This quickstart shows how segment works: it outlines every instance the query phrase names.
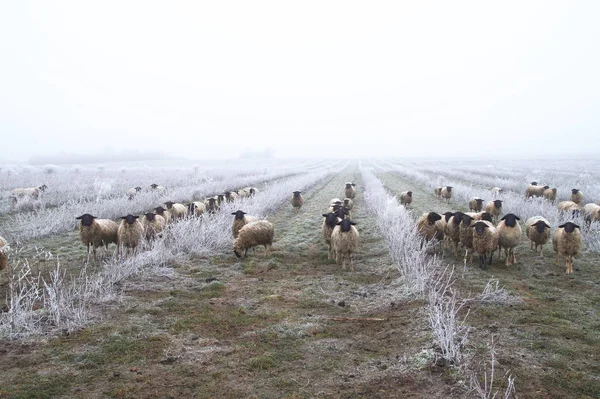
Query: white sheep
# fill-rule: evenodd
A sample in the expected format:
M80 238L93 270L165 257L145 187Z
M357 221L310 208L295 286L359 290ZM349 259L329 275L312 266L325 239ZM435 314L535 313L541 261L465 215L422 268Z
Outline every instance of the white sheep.
M569 274L573 273L573 258L578 256L582 248L582 235L580 231L580 227L574 223L570 222L566 222L558 227L554 232L552 237L553 249L557 254L556 261L559 265L559 256L563 254L566 258L566 273Z
M323 220L322 227L322 232L323 238L328 247L328 260L334 257L334 253L331 241L331 235L334 229L338 222L343 219L338 218L334 212L329 212L321 215L326 219Z
M11 191L11 196L12 194L13 199L18 199L26 197L29 197L33 199L38 199L43 192L47 189L47 186L44 184L39 186L27 188L16 188Z
M531 250L538 253L538 245L539 247L539 255L543 257L543 247L548 241L550 237L550 233L551 227L548 220L541 216L533 216L528 219L525 224L525 229L526 235L530 240Z
M556 199L557 192L557 188L548 188L543 191L543 197L552 203L554 203Z
M168 224L172 221L172 217L170 212L161 206L159 206L155 208L155 210L156 214L162 216L164 219L166 224Z
M500 215L502 212L502 200L491 200L486 204L485 208L485 212L486 212L490 213L493 217L493 219L494 223L498 223L498 219Z
M133 200L135 197L142 189L141 187L137 186L138 187L130 188L126 193L127 195L129 200Z
M203 215L206 210L206 207L204 203L199 201L193 201L187 205L187 212L189 216L194 216L198 217Z
M441 199L441 195L442 187L438 187L434 188L434 195Z
M580 210L580 208L578 204L572 201L562 201L558 203L558 210L562 213L571 212L572 216L575 217L579 214Z
M480 268L485 269L492 263L493 253L498 246L498 240L499 238L497 230L491 222L480 220L482 221L473 221L470 226L473 230L473 251L478 253L480 257Z
M492 196L492 197L496 198L501 195L504 191L502 188L498 187L494 187L490 189Z
M510 266L516 263L516 258L514 252L514 248L520 243L522 230L518 222L517 221L521 219L513 213L509 213L504 215L496 227L498 235L498 248L499 256L503 247L505 251L505 265Z
M182 219L187 215L187 209L184 205L179 203L175 203L171 201L164 202L168 210L171 214L173 220Z
M257 221L251 222L243 226L240 230L237 237L234 242L234 246L233 250L237 258L241 258L242 254L246 258L248 249L262 244L265 248L265 256L267 255L273 243L274 235L274 225L266 220L259 220Z
M404 191L400 193L400 204L406 206L404 207L409 207L411 204L413 199L412 196L412 191Z
M144 237L144 229L141 222L138 220L139 216L129 214L120 218L123 219L122 220L118 228L119 256L121 252L121 246L125 246L125 257L127 258L130 248L134 254Z
M339 261L341 256L343 270L346 270L346 263L345 265L346 255L349 259L350 269L354 272L353 261L353 254L357 249L359 237L359 233L355 226L356 223L348 219L345 219L338 222L332 232L331 239L332 246L335 253L336 265Z
M587 203L583 208L583 213L585 222L587 227L589 227L593 221L600 221L600 205L598 205L594 203Z
M469 205L469 209L470 211L479 212L483 209L483 199L482 199L478 197L473 197L475 198L470 199L468 205Z
M452 186L446 186L444 187L443 187L440 194L442 199L445 199L446 202L449 203L452 197Z
M233 238L237 238L240 230L244 226L249 223L260 220L255 216L248 215L244 211L239 210L231 213L234 217L232 224L232 232Z
M460 240L460 224L462 221L462 219L465 214L459 211L453 214L447 221L445 229L445 237L448 237L448 241L454 243L454 256L458 256L458 247Z
M575 203L579 205L583 200L583 194L579 189L575 189L575 188L571 190L571 193L570 200Z
M87 258L86 262L89 261L90 246L92 247L95 264L97 261L96 252L96 248L104 245L107 251L109 243L114 243L118 246L119 245L118 236L118 224L112 220L106 219L100 219L90 214L84 214L76 218L77 220L81 220L80 229L80 237L87 250Z
M234 191L225 191L225 198L227 202L232 202L239 198L239 195Z
M157 184L154 183L150 185L151 189L152 192L158 195L162 195L166 193L166 188Z
M160 215L150 212L145 214L141 221L144 231L144 235L146 240L150 241L156 237L160 235L166 226L166 222L164 218Z
M346 198L354 199L356 195L356 184L351 182L346 182L345 185L345 189L344 194Z
M527 199L533 197L541 197L546 189L549 189L550 187L546 185L545 186L541 186L537 185L537 184L537 182L531 182L536 184L531 184L526 188L525 194L525 198Z
M304 200L302 196L300 191L294 191L292 196L291 203L296 213L299 213L300 209L303 205L304 204Z

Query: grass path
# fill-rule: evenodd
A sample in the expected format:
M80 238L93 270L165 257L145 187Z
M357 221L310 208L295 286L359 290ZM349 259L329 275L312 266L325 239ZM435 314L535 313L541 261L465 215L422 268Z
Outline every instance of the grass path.
M518 264L507 268L502 260L495 259L489 270L480 270L475 264L463 269L462 258L453 258L451 251L446 251L445 262L455 265L460 276L456 284L466 298L481 292L490 277L496 278L510 292L523 299L521 304L497 304L472 303L467 321L473 328L468 350L474 355L474 366L480 361L489 360L489 352L486 346L494 335L498 365L501 370L508 370L517 377L516 384L519 397L564 398L568 397L589 398L600 397L600 315L598 311L600 303L600 281L598 272L599 256L592 253L586 253L575 262L575 274L565 275L563 265L556 265L551 244L547 244L544 251L547 257L539 258L529 250L529 243L524 233L521 244L515 249ZM415 218L424 212L467 211L467 205L453 201L449 205L435 197L428 188L423 189L395 172L375 172L391 192L395 193L409 189L413 191L412 211Z

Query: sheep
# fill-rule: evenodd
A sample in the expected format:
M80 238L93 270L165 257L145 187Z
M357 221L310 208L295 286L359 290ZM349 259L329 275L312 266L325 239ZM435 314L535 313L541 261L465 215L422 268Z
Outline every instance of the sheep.
M237 193L238 198L245 198L249 196L249 193L242 189L235 191L236 195Z
M168 201L164 203L166 205L168 210L171 214L173 220L181 219L185 217L187 213L187 209L184 205L179 203L175 203L171 201Z
M543 197L552 203L554 203L556 199L557 189L558 188L548 188L543 191Z
M219 206L223 203L225 202L225 194L217 194L216 199L217 199L217 203Z
M161 234L164 229L166 225L165 218L161 216L151 212L145 214L141 221L144 231L144 236L146 240L150 241Z
M494 198L496 198L502 194L503 194L504 190L502 188L498 187L494 187L490 189L491 193Z
M538 187L537 182L531 182L537 184L533 185L535 184L530 184L526 189L525 194L525 198L527 199L533 197L541 197L546 189L549 189L550 187L546 185L544 186L539 186Z
M293 196L291 200L291 203L296 213L299 213L300 209L303 205L304 204L304 200L302 196L300 191L293 191Z
M445 234L447 229L447 223L450 218L454 215L454 212L453 212L448 211L440 215L442 219L435 221L435 226L438 231L436 238L437 239L443 240L446 245L448 238Z
M485 207L485 211L489 213L493 216L494 223L498 224L498 219L500 215L502 212L502 200L492 200L487 203Z
M217 212L220 208L218 204L217 199L214 197L208 197L204 202L205 207L209 214L213 214Z
M482 211L484 212L473 213L475 214L467 213L471 216L472 216L475 221L480 221L478 220L493 222L493 216L490 212Z
M7 247L8 249L8 244L7 240L0 236L0 271L6 268L8 264L8 259L6 253Z
M406 206L404 207L408 207L411 205L412 201L412 191L404 191L400 193L400 204Z
M342 219L346 219L348 218L350 213L347 208L343 207L345 206L340 206L339 208L333 211L333 212L338 218Z
M503 247L505 251L505 265L510 266L516 263L516 258L514 252L514 248L520 243L522 230L518 222L517 221L521 219L513 213L509 213L504 215L496 227L498 234L498 248L499 256Z
M459 230L459 239L460 243L465 251L463 262L466 266L467 257L470 252L470 263L474 262L473 261L473 253L472 249L473 241L473 232L470 226L474 220L472 216L468 214L463 214L462 219Z
M571 193L570 200L575 203L579 205L582 202L583 198L583 194L579 189L575 189L575 188L571 190Z
M452 196L452 186L446 186L442 188L441 193L441 198L445 199L446 202L449 203Z
M441 195L442 187L438 187L434 188L434 195L441 199Z
M118 238L118 226L116 222L108 219L99 219L95 216L87 213L75 218L81 220L80 229L80 237L84 245L86 245L88 256L86 262L89 261L90 246L92 246L94 259L95 264L97 261L96 248L104 245L107 251L109 243L115 243L118 248L119 243Z
M571 212L572 216L575 217L579 215L580 209L579 205L576 203L572 201L562 201L558 203L558 208L559 212Z
M130 188L126 193L127 195L129 200L133 200L134 198L142 189L141 187L137 186L138 187Z
M165 194L166 190L166 188L157 184L154 183L150 185L152 193L153 192L159 195Z
M265 248L265 256L268 254L269 250L272 245L274 236L274 225L266 220L258 220L247 224L240 229L237 237L234 242L234 248L233 250L237 258L241 258L243 252L244 257L246 257L248 249L258 245L263 245Z
M530 240L531 250L538 253L538 245L539 247L539 256L543 257L543 245L547 243L550 237L550 231L551 227L547 219L541 216L535 216L528 218L525 224L525 229L526 235Z
M239 191L242 191L246 194L242 196L249 197L251 197L258 193L260 191L255 187L247 187L240 190L238 191L238 195L239 193L241 197L242 195L243 194Z
M193 201L187 205L187 212L189 216L202 216L206 210L206 207L204 203L199 201Z
M328 247L328 259L331 259L333 256L333 249L331 241L331 235L336 225L341 219L337 217L335 213L330 212L321 215L325 218L322 224L322 232L323 238Z
M359 233L355 226L357 224L349 219L345 219L338 222L333 230L331 237L332 246L335 253L336 265L338 263L341 256L342 262L342 269L346 271L346 256L348 256L351 271L354 271L353 262L353 253L356 249L358 245Z
M356 195L356 184L351 182L346 182L345 185L345 191L344 191L346 199L347 198L354 199Z
M172 217L170 212L161 206L159 206L155 208L155 210L156 214L161 216L165 219L165 223L168 224L172 221Z
M239 198L239 195L234 191L225 191L225 198L228 203L231 202L232 202Z
M435 223L443 218L437 212L428 212L430 213L425 213L418 219L417 224L417 231L420 236L426 241L430 241L434 239L439 239L440 235L443 239L443 229L440 233L440 228L444 228L439 224ZM422 241L421 248L422 248L423 243Z
M329 207L327 211L328 212L334 212L342 206L343 202L341 199L337 198L334 198L330 200Z
M232 232L233 238L237 238L242 227L249 223L260 220L255 216L248 215L244 212L240 210L235 211L231 214L235 216L232 225Z
M127 259L130 249L135 253L144 236L144 228L138 218L140 216L128 214L128 215L121 217L122 220L118 228L119 254L121 250L121 246L125 247L125 256Z
M590 226L593 221L600 221L600 206L594 203L587 203L583 208L584 219L587 227L591 227Z
M558 265L560 255L564 255L566 258L566 273L569 274L573 273L573 257L577 257L582 248L582 237L579 226L572 222L567 222L559 226L554 232L552 238L553 249L557 254L556 261Z
M469 203L468 203L470 211L479 212L482 210L483 206L483 199L482 199L478 197L473 197L475 198L470 199Z
M458 252L458 245L460 241L460 225L462 218L465 214L457 210L447 221L445 232L445 236L446 236L450 239L448 240L454 243L454 256L457 256Z
M498 232L492 223L487 221L473 221L470 226L473 230L473 244L472 242L473 251L478 253L480 257L480 268L484 269L487 268L486 264L491 265L494 252L498 246ZM489 261L488 258L488 253L489 255Z
M29 197L33 199L39 199L41 193L47 189L47 186L44 184L39 186L28 188L16 188L11 191L11 195L14 201L20 198Z
M343 205L348 211L352 211L354 202L353 201L352 199L348 198L344 198L343 201Z

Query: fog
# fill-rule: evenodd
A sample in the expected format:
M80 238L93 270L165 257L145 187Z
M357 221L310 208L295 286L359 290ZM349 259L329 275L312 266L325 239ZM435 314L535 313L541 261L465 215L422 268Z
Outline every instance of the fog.
M37 2L19 1L0 4L0 163L30 161L109 154L207 159L263 153L277 157L312 156L345 157L404 156L500 156L522 157L553 154L599 154L600 54L598 50L600 3L594 2L388 2L220 2Z

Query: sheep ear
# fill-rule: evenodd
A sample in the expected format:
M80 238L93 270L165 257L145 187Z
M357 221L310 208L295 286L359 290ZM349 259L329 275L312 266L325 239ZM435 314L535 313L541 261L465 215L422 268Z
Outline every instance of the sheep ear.
M576 224L574 224L575 229L576 228L579 228L580 230L580 226Z
M516 221L517 220L522 220L517 216L515 216Z
M83 214L82 216L76 217L77 220L81 220L83 218Z
M352 221L349 223L352 225L356 225L356 223Z
M139 218L139 215L135 215L134 218L137 219Z
M342 224L341 220L340 222L337 222L336 225L340 226Z
M545 225L549 228L551 228L551 226L547 223L544 222Z
M355 187L356 187L356 184L352 183L352 186Z
M566 224L567 223L564 223L560 225L559 224L558 228L564 228Z
M505 220L506 218L506 216L503 216L501 219L501 221Z
M322 214L323 217L327 217L329 215L327 214Z
M231 215L236 215L236 212L232 212Z
M120 218L122 219L126 219L128 217L126 216L122 217Z

